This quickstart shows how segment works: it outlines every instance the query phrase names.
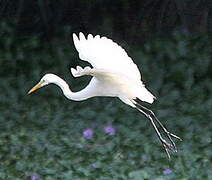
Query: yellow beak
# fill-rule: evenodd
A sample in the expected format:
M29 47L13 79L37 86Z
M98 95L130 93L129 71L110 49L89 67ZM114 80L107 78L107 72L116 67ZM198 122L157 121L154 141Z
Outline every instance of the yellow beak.
M42 86L42 82L40 82L37 84L32 88L28 91L28 95L29 94L42 87L41 84Z

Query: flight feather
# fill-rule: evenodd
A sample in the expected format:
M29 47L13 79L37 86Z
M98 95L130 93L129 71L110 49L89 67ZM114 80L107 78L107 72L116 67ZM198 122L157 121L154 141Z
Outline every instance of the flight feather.
M129 77L134 79L139 80L141 79L141 75L139 71L137 66L128 55L124 49L112 40L105 37L101 37L98 35L94 36L90 34L86 38L83 33L80 32L78 38L76 34L73 34L73 38L74 44L79 54L79 58L82 60L89 62L94 68L102 69L113 72L121 73Z

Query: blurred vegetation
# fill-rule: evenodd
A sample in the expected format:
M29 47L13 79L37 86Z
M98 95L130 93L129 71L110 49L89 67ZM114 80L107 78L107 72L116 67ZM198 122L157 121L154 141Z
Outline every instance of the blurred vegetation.
M212 127L211 123L212 91L211 83L212 79L211 48L212 40L210 36L204 34L196 35L191 35L184 33L173 33L170 38L155 39L136 46L129 43L120 42L142 71L144 80L147 86L159 99L151 107L167 127L182 138L184 142L176 142L180 152L172 155L172 161L168 161L155 134L148 121L135 110L127 106L114 98L94 98L81 102L71 102L65 99L58 88L51 86L42 89L29 96L27 92L45 73L52 72L64 78L71 86L76 91L84 87L89 80L89 76L75 79L71 77L69 68L78 64L85 64L78 57L77 53L73 46L72 39L65 29L63 36L59 36L49 43L43 41L35 36L27 37L17 36L12 24L2 22L0 26L1 31L0 46L0 132L0 179L7 180L19 180L28 179L34 173L38 174L41 179L49 180L94 179L105 180L114 179L139 180L143 179L168 180L212 179L211 155L211 135ZM82 131L88 127L94 130L94 137L90 140L83 139ZM116 130L116 135L106 135L103 131L103 127L108 124L113 125ZM170 168L173 172L169 174L162 173L165 168Z
M51 39L56 35L61 32L61 26L72 30L70 32L80 32L80 31L93 33L108 34L117 38L127 40L131 40L142 41L154 37L159 34L166 36L175 30L194 33L197 32L207 32L212 30L212 5L211 0L185 0L181 1L177 0L115 0L116 1L110 0L105 1L103 0L66 0L62 1L46 0L45 1L39 0L25 0L10 1L2 0L0 6L0 20L13 19L16 23L15 27L20 34L38 34L47 39Z

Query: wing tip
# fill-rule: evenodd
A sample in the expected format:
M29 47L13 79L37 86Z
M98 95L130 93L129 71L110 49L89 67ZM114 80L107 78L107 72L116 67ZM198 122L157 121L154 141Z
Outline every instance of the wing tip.
M73 41L76 48L77 49L78 48L78 44L79 40L76 34L74 32L73 35Z
M79 77L85 75L89 75L91 72L91 68L88 66L87 66L84 68L80 67L82 66L77 66L75 70L75 68L71 68L71 72L74 77Z

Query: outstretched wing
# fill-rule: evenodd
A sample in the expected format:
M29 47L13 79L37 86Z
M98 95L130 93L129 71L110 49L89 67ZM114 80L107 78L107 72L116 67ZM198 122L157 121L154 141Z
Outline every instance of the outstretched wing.
M121 73L129 77L139 80L141 79L141 76L137 66L128 55L124 49L116 43L112 41L112 40L105 37L101 37L97 34L94 38L90 33L87 38L87 40L84 35L84 34L80 32L79 34L79 38L74 34L73 33L73 38L74 44L79 54L80 59L88 62L95 68L107 70L107 71Z

